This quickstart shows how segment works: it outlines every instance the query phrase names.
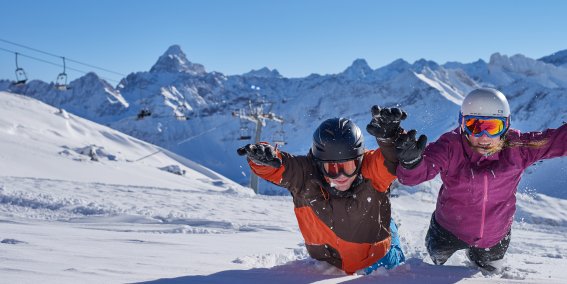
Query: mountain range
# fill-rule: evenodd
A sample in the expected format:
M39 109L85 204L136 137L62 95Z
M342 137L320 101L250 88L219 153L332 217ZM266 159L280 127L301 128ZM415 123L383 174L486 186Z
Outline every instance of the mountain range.
M363 130L370 119L371 105L402 107L409 115L402 125L407 129L416 129L433 141L443 133L457 126L458 111L463 98L469 91L479 87L493 87L502 91L509 99L512 111L512 127L525 131L535 131L557 127L567 120L567 49L535 60L519 54L511 56L494 53L488 62L481 60L470 63L449 62L442 64L423 59L410 63L400 59L377 69L371 68L364 59L357 59L341 73L324 75L312 74L303 78L285 78L275 69L264 68L239 75L228 76L218 72L207 72L204 65L191 62L178 45L173 45L160 57L150 70L130 74L114 87L91 72L71 82L67 91L56 90L51 83L32 81L23 86L14 86L10 80L0 80L0 90L23 94L74 114L110 127L145 141L158 145L201 164L242 184L246 184L249 174L245 159L236 155L235 149L252 141L239 139L245 132L252 136L253 124L234 115L247 111L261 112L283 118L283 123L278 120L265 120L261 140L270 142L284 140L288 143L281 149L296 154L305 154L310 150L312 133L323 119L339 116L352 118ZM550 194L566 185L566 180L550 180L546 168L559 167L565 173L567 164L564 159L538 165L542 169L530 171L523 186L527 187L544 184ZM376 144L373 138L365 132L366 148L375 148ZM276 189L264 182L262 189L264 193L278 193Z

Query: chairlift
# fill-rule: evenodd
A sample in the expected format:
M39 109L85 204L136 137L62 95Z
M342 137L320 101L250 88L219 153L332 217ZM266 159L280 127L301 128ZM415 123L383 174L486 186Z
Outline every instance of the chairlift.
M232 116L240 118L239 119L240 126L239 131L239 135L238 140L249 140L252 138L251 131L248 125L249 123L247 119L245 117L249 116L248 115L244 109L239 109L238 111L234 111L232 112Z
M16 51L15 55L16 71L15 69L16 81L14 84L16 86L20 86L24 85L27 81L27 76L23 68L20 68L18 64L18 54Z
M279 124L281 125L280 129L275 131L273 134L273 143L276 145L283 146L287 144L285 140L285 133L283 129L283 124Z
M61 57L63 61L63 72L58 74L55 85L56 89L60 90L61 91L65 91L68 89L67 82L66 66L65 57Z
M239 113L240 123L240 127L239 132L240 130L240 135L239 140L250 140L252 137L251 130L248 125L249 125L249 122L244 118L246 115L244 111L244 110L241 109Z
M141 110L140 111L137 115L137 119L135 120L140 120L144 118L152 115L151 111L147 108L145 108Z
M250 140L252 137L250 130L250 129L247 124L248 123L241 123L240 130L240 135L239 140Z
M187 107L184 105L181 105L177 106L175 113L174 111L174 116L177 120L181 121L185 121L189 120L189 116L187 115L188 111Z
M185 115L175 115L175 118L180 121L185 121L190 120L188 119L190 118Z

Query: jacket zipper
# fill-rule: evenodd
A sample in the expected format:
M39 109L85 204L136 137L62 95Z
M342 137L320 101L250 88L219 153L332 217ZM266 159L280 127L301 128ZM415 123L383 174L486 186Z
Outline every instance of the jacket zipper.
M481 218L480 235L481 240L483 237L485 221L486 209L487 198L488 186L488 177L486 171L484 174L484 190L483 194L482 213Z

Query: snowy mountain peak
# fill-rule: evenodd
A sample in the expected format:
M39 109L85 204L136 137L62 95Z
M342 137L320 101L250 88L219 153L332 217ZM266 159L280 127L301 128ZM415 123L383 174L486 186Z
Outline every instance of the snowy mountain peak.
M567 50L563 50L552 54L548 56L543 57L537 60L550 64L552 64L559 67L566 67L567 69Z
M394 69L400 70L409 68L411 65L406 61L400 58L401 59L397 59L389 64L383 67L383 68Z
M186 57L185 53L181 49L180 45L171 45L167 50L158 60L155 65L151 68L150 72L153 73L159 72L172 73L181 72L185 73L189 73L193 75L201 75L207 73L203 65L190 62Z
M269 68L265 67L262 68L258 70L252 70L249 72L242 75L245 77L250 77L269 78L283 78L283 77L277 70L277 69L270 70Z
M373 72L373 71L368 64L365 59L357 59L353 61L353 63L342 73L347 77L353 79L363 78L367 76Z
M549 88L567 87L567 82L565 82L565 78L567 78L567 69L558 67L547 63L526 57L524 55L518 54L510 57L496 53L490 57L489 67L492 71L499 72L505 72L507 78L505 82L511 82L520 78L525 81L530 81Z
M418 60L413 63L413 68L417 71L421 71L426 67L432 70L438 69L439 67L439 65L435 62L434 61L426 60L422 58Z
M509 71L512 71L522 69L535 68L533 67L545 68L543 63L527 57L521 54L517 54L512 56L503 55L499 53L495 53L490 56L489 64L495 66L500 66L504 68Z
M89 72L84 76L81 78L85 81L89 81L100 82L101 80L101 78L94 72Z
M385 80L388 80L395 76L400 74L401 73L410 69L411 65L406 61L402 59L398 59L383 67L379 68L374 71L374 76L378 78L381 78Z

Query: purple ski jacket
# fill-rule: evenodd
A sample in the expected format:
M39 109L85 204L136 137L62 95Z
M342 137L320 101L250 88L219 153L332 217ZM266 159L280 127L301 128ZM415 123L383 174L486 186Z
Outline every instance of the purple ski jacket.
M443 184L441 187L436 205L435 218L440 225L471 246L486 248L496 245L507 233L511 227L515 210L516 199L515 195L519 181L524 170L538 160L567 156L567 123L558 128L537 132L520 133L516 130L509 129L506 137L508 141L502 150L489 156L484 156L472 150L459 128L444 134L436 141L427 146L423 155L423 159L416 168L409 170L398 165L397 175L400 182L405 185L415 185L431 179L440 173Z

